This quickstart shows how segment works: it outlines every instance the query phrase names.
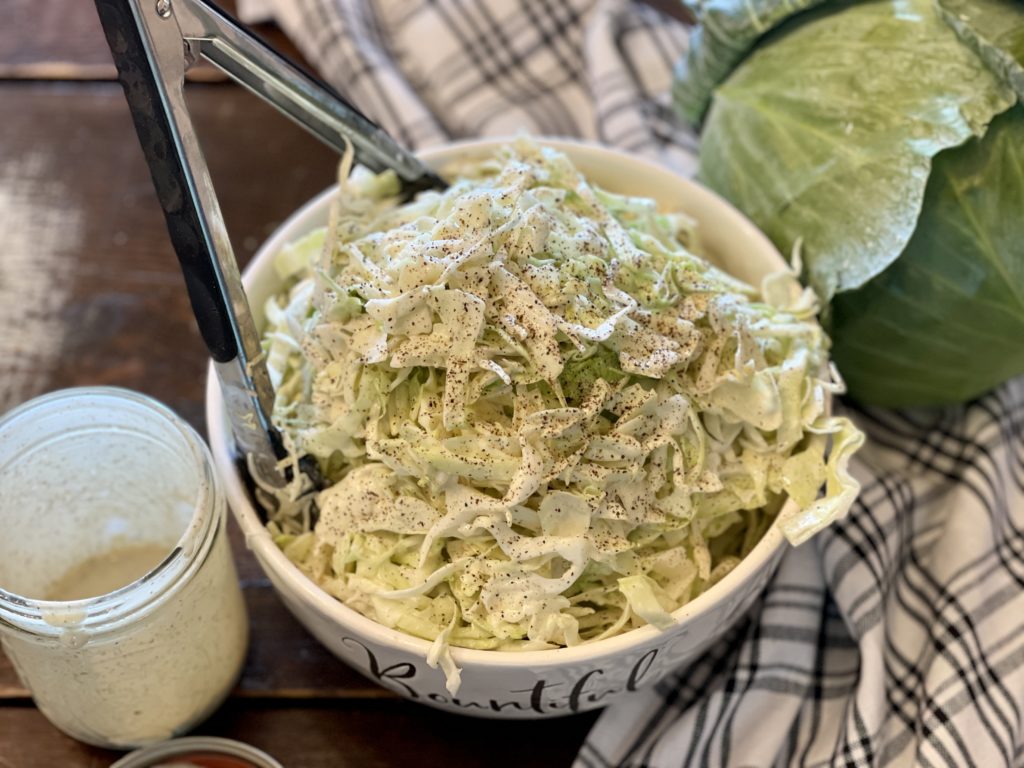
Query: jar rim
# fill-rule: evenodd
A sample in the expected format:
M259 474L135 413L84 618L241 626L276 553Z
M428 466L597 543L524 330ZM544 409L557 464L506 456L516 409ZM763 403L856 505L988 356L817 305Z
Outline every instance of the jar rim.
M211 753L219 756L234 757L247 761L254 768L283 768L281 763L267 753L249 744L231 739L209 736L193 736L173 739L134 751L119 760L110 768L144 768L155 765L158 760L162 765L166 760L193 755L197 753Z
M217 481L209 448L197 432L170 408L150 396L124 388L108 386L89 386L63 389L34 398L12 409L0 417L0 433L33 411L79 401L82 406L89 400L141 409L165 425L178 437L196 469L198 481L189 522L180 537L160 563L141 577L110 592L92 597L65 601L31 598L0 588L0 628L8 627L41 637L57 637L69 629L86 631L92 634L102 633L152 610L184 586L202 566L224 519L224 498Z

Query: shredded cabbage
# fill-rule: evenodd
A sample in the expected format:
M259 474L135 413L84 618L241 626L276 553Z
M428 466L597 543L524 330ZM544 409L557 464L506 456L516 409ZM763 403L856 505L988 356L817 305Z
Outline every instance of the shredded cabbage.
M803 510L778 522L796 544L846 512L858 490L845 465L863 438L847 419L829 416L828 397L841 387L828 367L828 340L815 319L817 300L789 271L769 276L758 291L697 256L695 224L683 214L661 212L652 200L615 195L589 184L563 154L522 138L490 160L462 167L450 188L398 205L394 176L344 168L329 226L284 249L276 265L289 287L267 303L264 345L276 394L274 417L294 455L313 455L330 486L313 497L294 486L268 522L279 546L324 590L374 620L433 642L428 661L442 666L453 689L459 682L449 647L526 650L578 645L647 624L670 626L670 613L721 579L756 544L788 496Z

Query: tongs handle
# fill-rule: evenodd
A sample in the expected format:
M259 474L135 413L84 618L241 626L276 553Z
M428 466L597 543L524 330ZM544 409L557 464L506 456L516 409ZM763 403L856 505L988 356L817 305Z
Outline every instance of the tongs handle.
M220 281L209 233L204 231L195 191L189 187L195 183L182 151L178 147L177 126L172 125L171 112L160 107L166 98L174 98L173 94L164 94L156 77L140 29L132 15L131 3L124 0L96 0L96 4L153 180L158 198L164 212L171 240L178 256L195 312L203 316L200 331L213 359L218 362L231 361L238 353L237 339L232 323L227 293L216 289Z
M170 5L162 0L142 5L134 0L96 0L96 4L174 246L201 334L215 364L232 428L241 453L252 457L257 472L268 481L279 485L284 481L276 466L281 441L270 420L274 396L265 365L261 364L262 350L212 184L184 99L185 52L179 27L169 18Z
M196 319L217 371L229 419L242 456L250 456L260 478L278 485L285 481L276 464L282 454L281 437L270 420L274 396L262 350L206 162L201 151L184 98L184 71L200 54L339 152L352 146L359 161L374 170L394 169L407 195L426 188L446 186L440 178L341 97L288 62L228 16L204 0L95 0L186 282Z

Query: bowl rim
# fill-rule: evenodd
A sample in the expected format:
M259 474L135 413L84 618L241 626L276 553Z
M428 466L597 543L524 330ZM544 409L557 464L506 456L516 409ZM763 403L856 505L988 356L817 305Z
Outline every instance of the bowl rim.
M212 453L233 515L242 530L248 546L277 589L280 578L292 591L289 597L297 597L334 623L378 644L426 657L432 642L389 627L359 613L315 584L277 547L258 516L239 475L231 449L232 442L213 362L208 368L205 412ZM677 623L663 631L648 624L608 638L574 646L540 650L484 650L451 646L453 658L462 667L546 667L593 661L627 651L650 647L653 641L671 636L742 589L742 585L775 560L787 544L776 519L748 555L716 584L670 614ZM727 201L705 187L647 159L591 142L545 137L531 137L537 142L571 154L588 154L597 159L612 159L637 165L639 171L668 176L715 208L734 226L734 235L747 241L751 250L761 251L762 257L773 256L781 268L786 263L767 237ZM281 247L301 235L307 220L317 215L336 191L334 184L306 202L280 224L256 252L241 276L248 293L257 273L266 270ZM428 148L416 153L429 165L452 161L453 156L487 152L515 140L516 136L456 141ZM795 502L787 499L783 511Z

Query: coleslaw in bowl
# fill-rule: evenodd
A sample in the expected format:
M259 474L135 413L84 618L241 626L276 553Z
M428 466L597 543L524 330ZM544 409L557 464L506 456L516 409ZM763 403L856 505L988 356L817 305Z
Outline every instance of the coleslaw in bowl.
M526 665L569 652L672 639L687 617L737 594L770 571L784 533L796 543L844 512L857 491L844 466L860 439L852 424L829 415L828 401L836 386L827 372L827 341L814 320L815 304L758 233L726 205L701 190L686 215L672 214L657 188L700 189L607 150L565 145L574 160L634 165L662 203L622 194L593 186L561 151L522 140L483 152L448 150L458 160L453 187L396 207L388 176L347 175L326 228L309 227L261 255L265 281L265 313L268 362L278 395L275 416L295 454L314 455L331 485L315 499L296 484L278 505L257 554L267 566L265 542L271 538L290 567L334 597L411 642L420 637L420 659L444 667L450 698L458 691L458 668L474 666L465 654L521 658ZM754 261L755 289L696 254L698 239L712 256ZM724 213L732 230L708 226Z

